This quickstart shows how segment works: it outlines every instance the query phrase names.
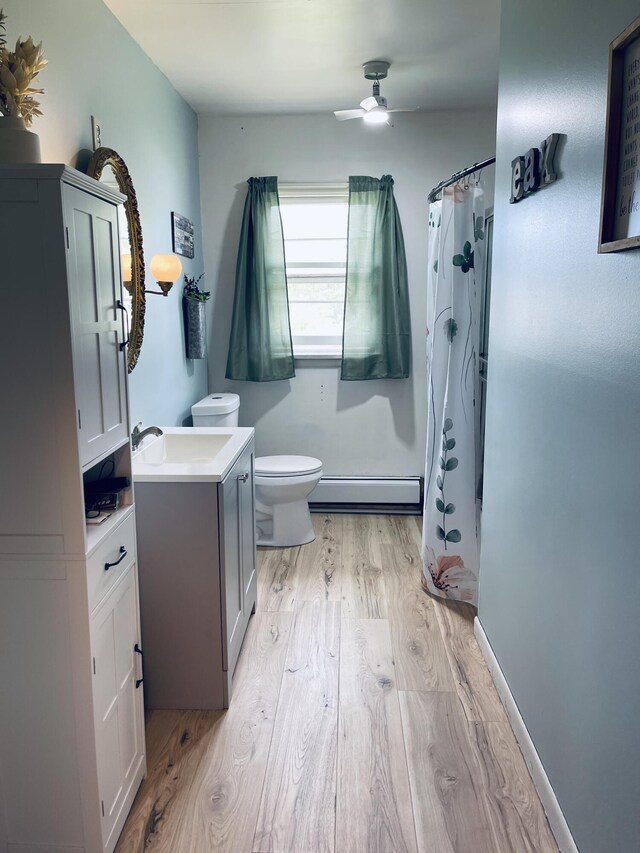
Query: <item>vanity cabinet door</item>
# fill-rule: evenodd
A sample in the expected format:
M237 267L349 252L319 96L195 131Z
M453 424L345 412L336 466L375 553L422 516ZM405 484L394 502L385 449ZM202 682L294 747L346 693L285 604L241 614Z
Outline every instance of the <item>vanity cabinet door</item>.
M253 474L253 442L244 451L220 486L219 512L222 516L220 525L221 537L221 577L223 632L223 670L233 672L255 600L255 552Z
M116 306L121 297L121 281L118 242L117 206L65 184L64 199L69 297L71 316L80 459L83 466L105 453L128 437L125 351L123 346L123 326L122 311Z
M240 482L240 494L239 521L241 548L241 574L243 589L243 602L246 620L245 625L255 608L257 585L256 562L256 540L254 482L254 456L253 451L248 460Z
M138 779L144 757L143 708L141 673L141 658L135 648L140 643L139 636L135 566L132 565L92 615L90 627L93 676L93 695L96 750L103 844L106 849L113 849L115 827L122 824L122 813L125 802L131 799L132 786Z

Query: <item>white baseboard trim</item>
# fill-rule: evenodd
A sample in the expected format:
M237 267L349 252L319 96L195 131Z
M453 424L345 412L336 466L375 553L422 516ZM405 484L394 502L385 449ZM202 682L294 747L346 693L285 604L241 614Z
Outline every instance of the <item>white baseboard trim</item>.
M474 621L474 633L500 698L505 708L508 718L548 819L552 831L561 853L579 853L572 835L554 791L507 682L478 617Z
M308 497L309 503L328 504L332 503L377 504L418 504L420 500L420 476L396 477L350 476L323 476L318 484Z

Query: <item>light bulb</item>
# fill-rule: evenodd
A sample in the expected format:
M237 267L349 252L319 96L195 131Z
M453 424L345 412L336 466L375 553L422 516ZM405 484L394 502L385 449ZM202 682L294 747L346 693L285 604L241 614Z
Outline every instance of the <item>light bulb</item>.
M182 266L178 257L173 254L161 255L163 254L157 254L152 257L150 265L151 272L157 282L175 282L182 272Z
M365 122L372 124L382 124L388 122L388 115L387 111L383 108L374 108L365 114L363 118Z

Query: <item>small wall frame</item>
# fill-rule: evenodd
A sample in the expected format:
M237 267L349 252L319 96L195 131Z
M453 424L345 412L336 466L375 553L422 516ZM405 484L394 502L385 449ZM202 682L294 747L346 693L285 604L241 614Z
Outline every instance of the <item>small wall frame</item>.
M607 107L599 241L598 252L602 253L619 251L640 247L640 18L636 18L609 46L609 65Z
M173 252L188 258L194 258L194 227L192 222L185 217L173 211L171 215L172 229Z

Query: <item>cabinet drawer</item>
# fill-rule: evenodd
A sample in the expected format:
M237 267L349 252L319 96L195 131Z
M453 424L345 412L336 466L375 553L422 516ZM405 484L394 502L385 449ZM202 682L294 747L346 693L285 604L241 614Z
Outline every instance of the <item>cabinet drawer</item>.
M108 534L105 540L88 559L87 566L88 578L87 576L89 611L93 610L107 592L135 560L135 518L132 512L121 524ZM112 564L108 570L104 569L106 564Z

